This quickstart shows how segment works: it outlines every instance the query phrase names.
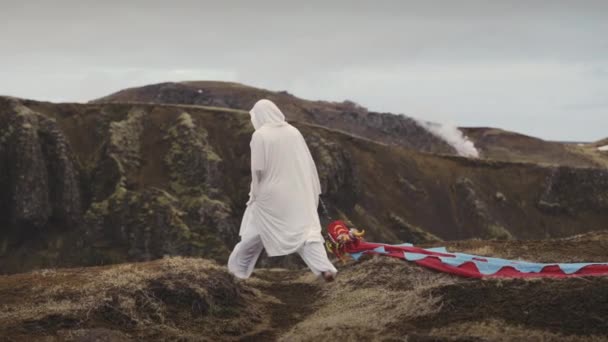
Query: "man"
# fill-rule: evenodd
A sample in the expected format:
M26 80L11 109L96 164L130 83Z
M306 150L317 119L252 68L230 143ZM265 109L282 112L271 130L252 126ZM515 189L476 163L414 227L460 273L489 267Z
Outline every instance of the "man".
M250 113L252 123L255 129L251 141L251 173L252 177L250 195L240 228L241 241L236 245L229 258L228 267L230 272L240 278L248 278L253 271L256 262L264 247L269 256L279 256L297 252L315 275L321 276L327 281L333 281L337 271L329 260L326 253L317 210L321 189L315 164L304 139L298 130L286 122L283 114L273 102L263 99L256 103Z

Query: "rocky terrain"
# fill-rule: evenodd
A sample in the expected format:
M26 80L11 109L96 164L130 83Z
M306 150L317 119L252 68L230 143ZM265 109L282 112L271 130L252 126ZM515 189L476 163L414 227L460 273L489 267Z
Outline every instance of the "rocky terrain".
M96 103L119 102L142 102L146 103L202 105L245 110L249 110L258 99L267 98L277 103L290 120L319 125L387 144L401 146L425 152L448 154L460 154L453 142L448 144L445 137L430 133L423 121L414 119L409 116L373 112L349 100L339 103L323 101L311 101L299 98L285 91L275 92L235 83L204 81L194 82L171 82L126 89L94 101ZM581 148L577 145L553 142L495 128L460 128L466 137L473 141L482 158L495 160L538 163L546 165L581 167L597 167L608 168L608 155L598 153L595 149Z
M135 88L127 89L93 101L93 103L126 102L136 102L166 104L180 104L218 107L244 110L249 111L257 100L264 98L270 99L278 105L285 114L288 120L314 124L343 131L387 144L402 146L435 153L456 154L455 149L441 139L432 134L411 118L384 113L369 112L366 108L348 100L341 103L321 101L310 101L298 98L286 91L275 92L234 83L220 82L181 82L179 83L164 83Z
M249 180L249 142L252 130L248 114L239 110L201 106L119 103L55 104L0 97L0 269L0 273L15 273L43 267L98 265L128 261L152 260L167 255L199 256L224 262L238 238L237 233L247 196ZM386 242L422 242L473 238L496 239L521 239L559 237L605 229L608 221L608 169L582 168L464 158L456 156L426 153L307 123L293 121L307 139L319 171L328 215L321 214L325 224L328 218L341 218L369 231L368 239ZM289 258L272 262L264 257L263 265L287 265L297 262Z
M608 277L520 280L470 280L433 272L400 260L380 256L364 257L358 262L337 263L339 271L337 281L324 284L305 269L262 268L256 270L250 279L238 281L226 272L226 268L208 260L197 258L170 257L150 262L72 269L46 269L8 276L0 276L0 336L7 341L120 341L143 340L216 341L324 341L347 340L408 341L605 341L608 337ZM557 240L507 242L461 241L449 243L448 250L504 257L518 256L527 260L572 262L581 261L605 261L605 252L608 247L608 233L595 233Z

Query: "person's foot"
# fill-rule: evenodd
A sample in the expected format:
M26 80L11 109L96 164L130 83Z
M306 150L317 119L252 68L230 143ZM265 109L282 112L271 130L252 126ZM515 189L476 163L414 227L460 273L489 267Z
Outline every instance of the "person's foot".
M335 280L335 278L333 274L331 272L325 271L326 272L322 272L323 279L327 282L331 282Z

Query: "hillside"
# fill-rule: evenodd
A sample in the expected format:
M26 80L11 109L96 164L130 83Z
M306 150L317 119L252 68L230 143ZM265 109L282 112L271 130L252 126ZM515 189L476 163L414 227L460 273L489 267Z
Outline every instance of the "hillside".
M608 298L606 277L522 280L469 280L432 272L397 259L365 256L358 262L338 263L338 278L334 283L323 284L306 269L289 270L280 268L257 269L249 280L238 281L226 272L226 268L208 260L174 257L151 262L75 269L51 269L0 277L0 335L11 341L155 340L206 341L326 341L330 340L435 341L602 341L608 339ZM535 261L550 258L553 262L603 261L608 236L604 233L579 236L564 240L520 241L516 244L493 242L490 246L479 240L472 246L470 241L454 242L447 247L451 250L506 257L515 251L522 258Z
M121 103L56 104L0 97L0 260L0 273L13 273L47 267L92 265L157 259L167 255L199 256L224 262L238 238L237 234L249 187L249 141L253 130L247 112L216 107ZM541 166L536 164L469 159L454 156L430 154L366 139L316 125L293 122L303 132L320 172L324 200L333 219L341 218L369 231L368 239L385 242L422 242L473 238L536 239L566 236L608 228L608 170L602 169ZM297 258L273 259L263 258L262 265L293 265Z
M603 146L608 145L608 138L604 138L606 139L603 139L595 143L596 146Z
M165 83L155 84L137 88L126 89L91 102L96 103L121 102L137 102L163 104L180 104L210 106L244 110L249 111L258 100L264 98L270 99L282 109L288 120L320 125L325 127L339 130L384 143L412 148L422 151L449 154L456 154L455 150L446 142L430 133L414 120L404 116L397 116L385 113L370 112L365 108L349 101L338 103L322 101L310 101L298 98L285 91L275 92L243 85L238 83L200 81L196 82Z
M480 154L486 158L495 160L518 161L537 163L548 165L565 165L575 167L593 167L608 168L608 156L600 153L592 146L596 144L571 144L547 141L541 139L499 129L494 128L470 127L471 128L460 128L474 143Z
M372 112L350 101L340 103L321 101L310 101L299 98L285 91L275 92L235 83L204 81L164 83L126 89L94 101L95 103L118 102L139 102L163 104L185 104L211 106L236 109L249 110L258 99L267 98L277 103L291 120L319 125L387 144L401 146L427 152L446 154L458 154L454 144L459 145L463 141L447 143L444 139L429 132L420 122L408 116ZM608 156L600 154L596 151L558 142L552 142L516 133L494 128L466 128L459 128L467 138L473 141L482 158L503 161L528 162L575 167L597 167L608 168ZM452 137L457 133L449 132Z

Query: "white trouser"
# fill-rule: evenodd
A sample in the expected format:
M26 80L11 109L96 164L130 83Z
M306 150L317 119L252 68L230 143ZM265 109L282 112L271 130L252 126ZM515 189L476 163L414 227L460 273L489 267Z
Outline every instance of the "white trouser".
M261 239L259 235L245 237L235 246L229 258L228 265L229 272L240 278L248 278L251 274L260 255L264 247ZM318 241L307 241L296 251L313 273L318 276L323 272L328 271L335 275L337 270L328 258L327 254L322 242Z

